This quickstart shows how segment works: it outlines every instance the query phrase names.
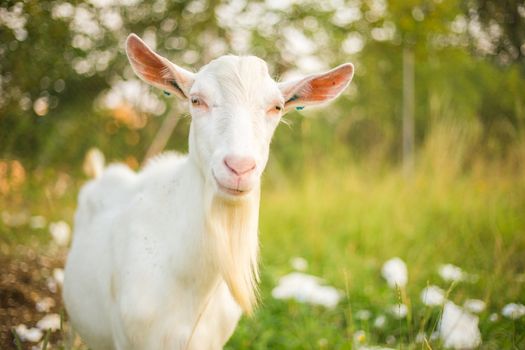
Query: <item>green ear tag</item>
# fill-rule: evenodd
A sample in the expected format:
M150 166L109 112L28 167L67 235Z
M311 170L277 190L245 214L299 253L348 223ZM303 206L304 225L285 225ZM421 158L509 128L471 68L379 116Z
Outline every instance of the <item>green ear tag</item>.
M303 106L298 106L294 108L298 111L304 110L302 109L306 108Z
M164 95L169 96L172 94L167 91L163 91Z

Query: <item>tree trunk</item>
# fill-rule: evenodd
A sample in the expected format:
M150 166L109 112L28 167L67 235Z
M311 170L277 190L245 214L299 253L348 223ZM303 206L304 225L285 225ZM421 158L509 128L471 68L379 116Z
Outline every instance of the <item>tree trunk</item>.
M175 108L175 109L163 122L157 133L154 138L152 143L147 151L143 161L144 165L147 161L147 160L157 155L163 151L169 139L181 118L179 110Z
M415 84L414 63L414 53L412 48L406 47L403 50L403 94L402 117L402 122L403 164L403 171L405 178L410 178L412 175L414 167L414 124L415 102L415 92L414 88Z

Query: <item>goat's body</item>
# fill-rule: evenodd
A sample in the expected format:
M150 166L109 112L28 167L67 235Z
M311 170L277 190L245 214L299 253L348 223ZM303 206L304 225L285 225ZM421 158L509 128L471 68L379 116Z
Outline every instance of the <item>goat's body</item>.
M197 350L220 349L233 332L242 311L250 315L257 300L258 264L258 218L260 198L260 179L268 160L271 139L283 113L296 107L319 104L334 99L348 85L353 73L353 66L347 63L327 72L284 83L278 83L270 77L265 61L252 56L223 56L212 61L196 73L183 69L153 51L135 35L130 35L126 43L126 49L132 68L141 79L188 102L192 119L189 136L189 154L187 158L163 156L137 174L123 166L112 166L101 173L102 165L88 167L97 178L82 189L75 221L75 236L66 266L64 290L65 304L74 328L94 350L112 349L141 350ZM91 154L91 163L103 158Z
M221 276L206 225L205 194L205 182L191 159L169 156L155 162L136 174L124 166L110 166L101 177L86 184L80 195L79 206L76 216L74 241L67 262L64 289L64 301L74 328L93 350L108 349L220 349L231 335L240 316L241 311Z

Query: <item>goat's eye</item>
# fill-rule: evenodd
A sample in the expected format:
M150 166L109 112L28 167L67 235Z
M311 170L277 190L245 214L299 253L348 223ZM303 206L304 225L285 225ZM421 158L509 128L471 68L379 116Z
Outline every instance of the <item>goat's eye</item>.
M276 105L275 105L269 109L267 113L274 114L279 113L283 110L283 106L279 104L278 104Z
M271 104L270 106L266 113L274 116L280 114L283 110L284 108L282 104L280 103L278 103L272 106Z
M191 102L193 106L199 106L201 104L201 100L197 97L196 96L192 96L191 98Z

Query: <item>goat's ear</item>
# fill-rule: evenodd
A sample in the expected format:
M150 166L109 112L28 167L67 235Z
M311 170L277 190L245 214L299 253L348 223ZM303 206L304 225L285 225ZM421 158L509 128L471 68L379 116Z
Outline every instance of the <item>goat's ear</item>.
M130 34L127 39L126 44L126 52L129 60L134 71L140 78L146 82L167 92L173 93L182 98L187 98L190 89L194 81L194 74L176 65L165 58L157 54L152 50L135 34Z
M346 63L335 68L327 72L308 76L297 80L287 82L279 83L279 87L284 98L285 102L285 112L293 108L301 109L305 106L321 104L335 99L348 85L353 77L354 67L351 63Z

